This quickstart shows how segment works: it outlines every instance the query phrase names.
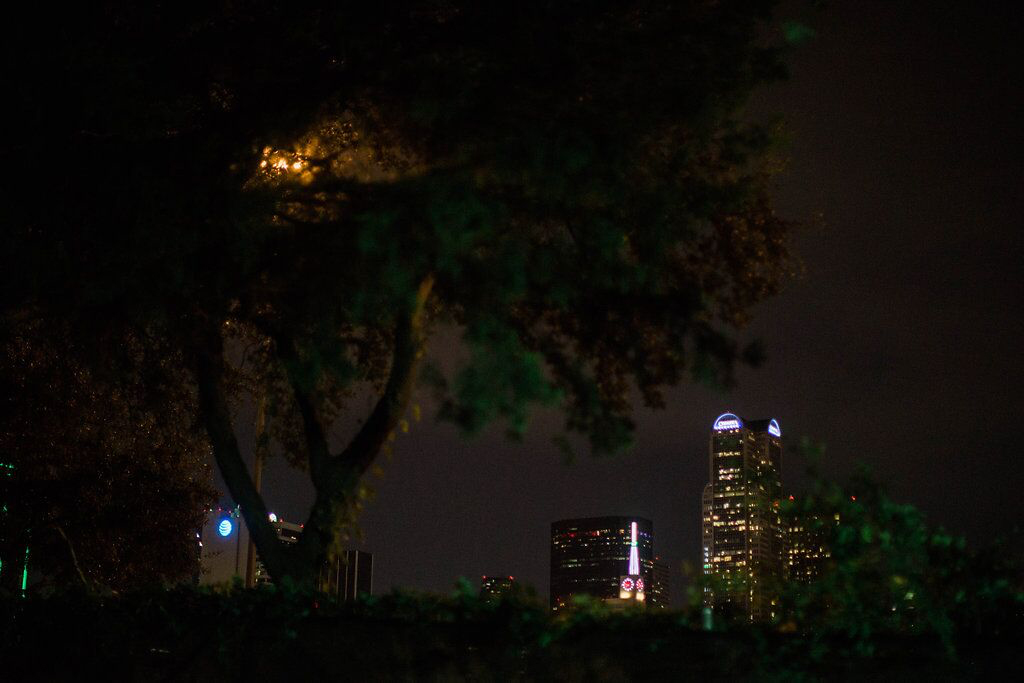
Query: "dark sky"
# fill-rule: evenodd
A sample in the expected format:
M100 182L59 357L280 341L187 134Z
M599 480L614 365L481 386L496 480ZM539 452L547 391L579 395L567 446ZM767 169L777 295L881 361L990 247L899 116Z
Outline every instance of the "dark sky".
M760 308L747 336L762 338L770 356L766 367L740 373L738 387L725 395L690 385L672 392L667 410L640 413L636 452L626 457L563 464L548 440L557 417L538 416L524 445L507 443L498 428L470 441L428 417L399 439L383 478L375 479L377 497L363 517L364 548L375 553L375 592L395 586L447 591L459 575L512 574L548 594L549 524L561 517L638 514L654 521L655 551L675 564L698 559L700 494L707 477L707 433L714 418L726 409L752 418L777 417L790 457L784 459L783 488L799 490L803 465L792 454L801 435L827 443L825 471L846 475L858 460L870 465L898 500L915 504L932 520L981 543L1020 520L1024 450L1021 446L1024 316L1022 277L1024 194L1020 54L1021 16L999 3L956 3L956 10L931 2L866 2L859 0L804 13L819 34L793 56L791 80L760 94L754 110L783 117L789 137L789 167L779 181L777 197L781 213L809 222L794 241L807 271L781 295ZM278 462L270 466L265 490L268 506L292 521L304 517L312 494L304 477Z

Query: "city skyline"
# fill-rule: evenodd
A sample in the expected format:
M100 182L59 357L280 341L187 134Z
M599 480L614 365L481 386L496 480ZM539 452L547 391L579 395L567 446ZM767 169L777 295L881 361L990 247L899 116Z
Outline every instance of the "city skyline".
M720 594L706 584L703 590L705 605L746 614L751 621L770 621L775 615L775 595L765 590L765 583L775 591L784 582L808 583L820 574L829 556L824 525L818 517L781 513L780 503L784 497L794 502L795 496L784 488L781 476L783 453L781 425L775 418L749 419L728 411L715 417L709 429L708 458L709 480L700 491L701 542L693 557L684 558L685 565L701 567L705 579L710 579ZM550 525L550 580L547 598L554 612L571 607L573 595L586 595L621 606L635 599L653 608L678 607L684 593L678 590L684 564L666 562L655 550L654 521L633 515L603 516L557 520ZM200 544L203 550L202 584L229 581L232 574L243 578L245 562L242 549L248 544L247 530L236 509L222 506L210 511ZM349 548L320 577L326 590L351 601L358 592L372 593L373 553ZM482 574L478 585L481 595L499 596L518 583L513 575ZM274 527L291 542L297 541L303 526L286 522L271 512ZM257 557L255 584L270 582ZM537 586L526 582L527 590L537 590ZM216 548L211 564L209 549Z
M682 595L670 587L680 581L683 563L703 566L703 573L725 576L727 583L733 573L751 574L744 566L758 564L767 576L782 579L795 562L800 563L800 576L810 573L802 544L794 555L788 541L788 533L805 530L784 528L777 506L783 494L781 479L782 448L780 423L774 418L750 420L728 411L717 416L711 424L708 457L710 479L697 496L702 526L701 543L692 555L673 565L654 552L654 521L633 515L561 519L551 523L549 602L556 611L568 607L574 594L586 594L606 600L617 596L622 576L643 577L653 607L672 607L671 595ZM225 581L225 566L230 564L230 547L238 546L235 571L240 576L245 563L241 548L249 542L244 522L233 509L220 507L210 512L205 528L211 539L204 547L204 559L212 544L219 548L215 571L204 575L204 582ZM746 505L728 509L736 496L756 495L748 486L758 487L767 509L759 512L773 517L754 520ZM482 574L480 588L483 593L495 595L515 581L512 575ZM743 606L755 619L766 619L765 597L751 589L750 598ZM301 525L289 523L270 513L276 529L289 533L293 542L301 532ZM366 556L372 564L372 553L360 550L345 550L345 559L335 563L343 568L351 559ZM265 582L260 562L256 560L256 583ZM752 536L746 530L755 521L763 532ZM737 530L718 530L723 527L743 523ZM595 540L601 547L596 551L587 549ZM581 562L597 568L580 571ZM387 553L386 540L379 545Z
M740 415L774 415L785 428L789 447L782 477L796 493L807 483L798 446L803 437L826 446L822 469L829 476L844 477L861 461L871 467L897 500L918 506L932 522L982 545L1003 531L990 523L1014 502L1023 475L1006 430L1024 411L1016 388L1024 377L1014 359L1024 325L1015 286L1007 286L1022 251L1016 113L1004 100L1005 86L1018 78L1005 52L1020 21L991 8L965 7L954 21L942 6L874 4L832 7L804 18L818 36L793 54L791 80L755 98L755 110L769 118L781 114L792 137L777 190L781 211L811 220L795 239L805 268L776 298L755 310L744 338L763 340L768 360L759 369L739 369L736 386L727 391L688 384L667 393L664 411L636 410L637 444L631 455L613 460L579 457L573 466L564 466L549 438L563 421L549 412L535 411L523 443L509 442L500 426L467 440L452 426L433 423L429 391L417 392L423 419L398 436L382 476L367 480L378 491L361 520L368 545L387 539L395 560L380 556L378 585L449 591L456 576L511 572L546 593L546 528L552 519L627 512L658 520L681 520L679 527L659 523L659 549L675 567L700 544L699 493L706 477L706 426L727 407ZM263 485L275 508L289 519L304 519L312 495L303 475L272 459ZM455 333L435 339L431 351L449 355L458 345ZM436 539L459 538L445 553L434 553ZM242 427L238 434L245 450L253 439ZM397 560L410 555L424 558L411 567Z

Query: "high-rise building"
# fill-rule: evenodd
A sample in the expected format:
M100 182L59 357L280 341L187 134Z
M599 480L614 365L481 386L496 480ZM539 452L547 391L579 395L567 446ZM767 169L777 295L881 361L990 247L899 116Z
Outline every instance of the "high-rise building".
M511 590L515 582L514 577L510 575L506 576L486 575L481 577L480 595L483 597L498 597L507 593Z
M345 550L331 561L327 561L321 569L318 584L319 590L347 602L355 600L361 594L372 595L373 554L358 550Z
M784 575L784 539L779 507L781 495L781 431L776 419L744 420L732 413L725 413L716 419L712 427L709 446L710 492L710 520L708 520L708 491L704 497L704 551L710 560L705 562L705 572L714 579L708 601L715 606L742 614L754 622L772 618L777 600L776 590Z
M641 585L651 583L653 556L653 524L648 520L636 517L597 517L564 520L553 523L551 527L551 606L553 610L565 609L574 595L587 595L604 600L619 599L623 577L636 576L642 579ZM636 581L630 580L631 592L636 593ZM636 545L633 544L634 522L636 526Z
M812 583L824 573L826 563L831 556L828 544L829 528L825 520L816 515L798 514L790 517L787 522L785 570L786 580L801 584Z
M702 567L705 575L711 575L714 532L713 519L713 486L709 483L704 486L702 497ZM710 586L704 586L704 606L711 606L711 590Z
M652 569L650 585L647 601L649 607L664 609L670 607L670 578L671 574L669 564L659 557L655 557L652 563Z
M199 546L201 567L199 579L200 584L217 584L231 582L234 577L242 578L244 569L244 560L243 549L248 542L248 532L238 508L225 503L208 511L203 527L199 531L197 540Z

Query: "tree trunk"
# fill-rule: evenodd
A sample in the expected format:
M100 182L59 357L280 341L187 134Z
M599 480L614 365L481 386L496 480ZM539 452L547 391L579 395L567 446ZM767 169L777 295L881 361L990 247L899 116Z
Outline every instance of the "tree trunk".
M199 408L218 466L234 501L239 506L261 559L276 583L290 583L301 589L315 589L321 565L358 493L360 481L389 438L409 404L422 354L424 308L433 286L433 276L428 276L420 284L412 310L397 318L392 361L387 384L369 417L345 449L335 456L329 453L325 426L320 421L314 402L297 377L289 377L296 403L303 420L311 476L316 492L314 503L298 543L292 548L279 541L262 498L240 453L234 433L223 383L224 371L223 340L218 325L209 325L200 331L192 347L199 394ZM297 352L287 335L277 335L274 340L281 359L297 359ZM295 364L285 363L293 372Z
M387 383L373 410L361 428L342 452L319 461L326 448L325 432L308 397L296 381L292 381L292 388L304 420L310 451L310 470L317 495L296 549L298 563L314 566L314 574L337 535L358 493L361 478L379 454L408 407L423 352L423 318L425 305L433 286L433 277L428 276L420 284L412 310L397 320L391 366Z
M275 579L292 574L292 562L286 547L278 540L276 532L269 521L267 509L252 479L239 449L223 384L224 369L223 340L215 323L197 333L192 350L198 389L200 415L210 440L216 462L234 501L239 506L251 537L259 552L261 560Z

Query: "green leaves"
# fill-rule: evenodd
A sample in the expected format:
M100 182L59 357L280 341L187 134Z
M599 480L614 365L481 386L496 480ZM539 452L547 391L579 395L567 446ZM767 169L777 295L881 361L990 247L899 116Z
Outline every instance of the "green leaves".
M509 436L518 439L525 433L529 408L532 404L549 405L560 399L561 393L545 376L539 355L526 350L514 330L493 319L483 318L468 329L464 338L470 347L471 355L469 362L461 369L455 380L454 399L443 408L441 416L457 423L472 435L496 418L506 420Z
M783 506L784 519L823 531L824 546L830 555L822 574L808 585L791 584L783 598L783 622L791 618L809 637L826 647L871 654L893 635L924 635L938 639L949 655L980 632L994 633L1024 613L1024 600L1008 591L1007 577L1020 574L1020 554L993 549L969 552L964 539L927 525L923 515L911 505L897 503L864 471L842 485L815 476L811 493ZM992 561L1002 553L1006 561Z

